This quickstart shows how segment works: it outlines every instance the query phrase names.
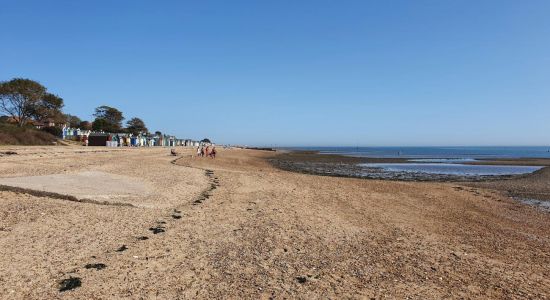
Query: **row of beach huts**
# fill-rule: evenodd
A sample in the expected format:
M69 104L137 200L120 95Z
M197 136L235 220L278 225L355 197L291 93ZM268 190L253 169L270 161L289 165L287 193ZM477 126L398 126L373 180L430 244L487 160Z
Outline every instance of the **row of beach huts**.
M90 146L124 147L150 147L157 146L174 147L178 146L193 147L197 147L203 144L203 142L187 139L180 139L170 135L164 135L142 134L135 135L127 133L116 133L96 132L88 130L84 130L76 128L64 127L62 130L62 139L82 142L83 145Z

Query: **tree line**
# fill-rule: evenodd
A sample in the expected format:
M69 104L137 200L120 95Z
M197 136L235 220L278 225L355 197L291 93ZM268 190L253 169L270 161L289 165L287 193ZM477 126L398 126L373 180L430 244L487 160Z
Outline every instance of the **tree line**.
M124 117L122 112L116 108L104 105L96 108L93 115L94 119L92 122L83 120L76 116L63 113L64 100L56 94L51 93L40 83L29 79L19 78L15 78L9 81L4 81L0 82L0 112L7 115L11 119L10 121L20 127L26 126L32 122L40 122L49 121L59 124L67 124L73 128L78 128L87 130L102 131L114 133L125 132L133 134L148 133L148 130L143 120L136 117L129 119L126 123L126 127L123 126ZM157 131L156 134L160 135L161 133Z

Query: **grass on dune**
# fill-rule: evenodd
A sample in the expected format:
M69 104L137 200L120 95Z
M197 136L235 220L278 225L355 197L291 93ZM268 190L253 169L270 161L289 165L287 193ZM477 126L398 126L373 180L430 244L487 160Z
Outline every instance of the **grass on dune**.
M0 145L52 145L56 143L57 139L56 137L46 132L30 127L21 127L15 126L10 124L0 123Z

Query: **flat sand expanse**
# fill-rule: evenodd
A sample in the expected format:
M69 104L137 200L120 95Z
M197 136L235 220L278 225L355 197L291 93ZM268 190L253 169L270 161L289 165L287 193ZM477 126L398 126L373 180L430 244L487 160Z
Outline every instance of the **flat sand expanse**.
M243 150L220 150L217 160L190 158L192 151L178 150L183 153L178 159L169 155L169 149L119 149L72 147L1 148L18 154L0 156L0 181L7 183L15 177L75 175L92 173L100 176L92 185L82 183L85 188L99 184L107 178L123 178L147 187L145 195L127 200L134 206L126 206L69 201L56 197L5 189L0 192L0 299L84 299L293 298L309 298L488 299L550 299L550 214L516 202L497 191L446 183L419 183L338 178L291 173L273 168L265 159L275 154L270 152ZM60 281L71 278L81 286L60 293ZM56 194L63 194L64 190L54 183ZM74 194L74 187L66 191Z
M122 176L98 171L85 171L83 172L33 176L24 176L9 178L0 178L0 185L7 187L14 187L22 189L24 192L33 193L33 191L43 192L70 196L74 197L75 201L88 201L96 203L115 204L125 204L135 206L148 206L152 207L156 206L156 202L147 203L153 194L151 189L147 183L140 182L140 178Z

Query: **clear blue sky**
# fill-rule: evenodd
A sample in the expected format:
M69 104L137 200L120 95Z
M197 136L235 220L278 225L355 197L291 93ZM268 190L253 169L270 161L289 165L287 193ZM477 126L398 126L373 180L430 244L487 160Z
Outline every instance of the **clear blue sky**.
M37 80L65 99L67 112L89 120L95 107L105 104L119 108L127 118L140 116L151 129L192 138L208 137L217 142L256 145L298 146L373 145L550 145L550 1L439 1L188 1L50 1L0 0L0 81L22 76Z

